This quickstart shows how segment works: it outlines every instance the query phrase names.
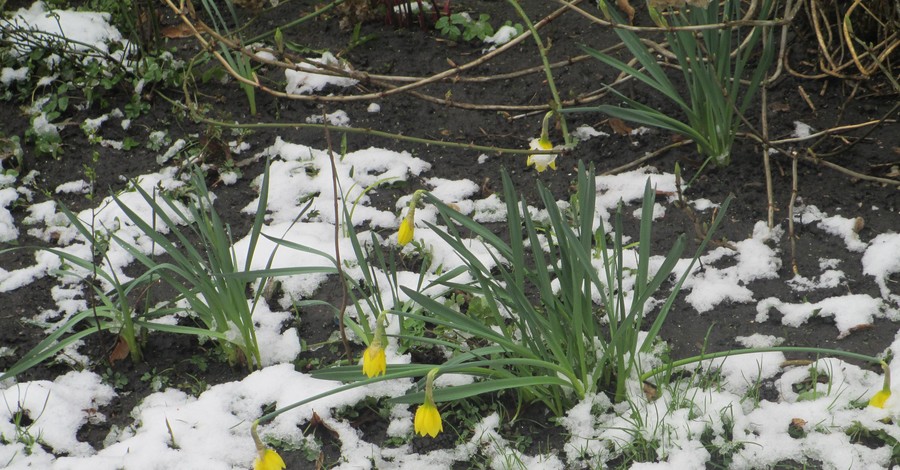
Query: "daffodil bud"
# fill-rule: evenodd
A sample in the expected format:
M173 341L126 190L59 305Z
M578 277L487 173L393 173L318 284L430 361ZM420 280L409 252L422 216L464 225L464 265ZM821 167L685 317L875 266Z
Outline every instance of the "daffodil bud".
M891 379L890 368L886 362L882 361L881 365L884 372L883 389L876 393L869 401L869 406L880 408L884 408L886 401L891 397Z
M374 337L363 354L362 363L362 371L367 377L372 378L386 373L386 356L384 348L385 326L384 324L386 320L385 312L382 312L377 319Z
M398 230L397 239L399 245L404 246L413 240L415 225L415 211L421 197L425 191L423 190L417 190L411 198L406 215L402 221Z

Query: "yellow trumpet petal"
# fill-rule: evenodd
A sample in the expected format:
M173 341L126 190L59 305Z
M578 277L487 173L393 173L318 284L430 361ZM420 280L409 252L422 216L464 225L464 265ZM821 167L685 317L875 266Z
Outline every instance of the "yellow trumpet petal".
M397 239L398 243L402 246L407 244L412 241L414 234L414 223L412 217L407 216L403 220L400 225L398 232Z
M556 162L557 154L535 154L533 155L529 155L526 162L526 166L534 166L537 172L542 172L549 168L556 170ZM535 150L549 150L553 149L553 145L549 140L535 139L530 142L530 149Z
M424 404L418 407L415 415L414 424L414 431L421 436L428 435L435 438L443 429L441 416L434 403L427 399Z
M283 460L277 452L271 449L266 449L259 452L259 456L254 460L254 470L282 470L286 468L286 466Z
M363 354L362 367L363 372L367 377L372 378L386 373L386 355L384 350L380 345L374 343L368 347Z
M869 401L868 405L879 408L884 408L886 402L891 395L890 391L881 390L874 395Z

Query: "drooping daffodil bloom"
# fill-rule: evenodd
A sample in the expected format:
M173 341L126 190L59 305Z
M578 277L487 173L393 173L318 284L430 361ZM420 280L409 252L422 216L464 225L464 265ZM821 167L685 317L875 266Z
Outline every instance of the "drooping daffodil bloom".
M556 171L556 162L557 154L534 154L528 156L526 166L534 166L537 172L541 173L547 169L548 167ZM548 140L539 139L533 139L530 143L530 149L535 150L553 150L553 144Z
M269 448L262 442L257 433L258 421L254 421L251 427L251 435L254 441L257 451L257 456L254 462L254 470L283 470L287 467L280 455L274 450Z
M868 405L879 408L884 408L886 401L890 398L891 394L890 390L886 391L880 390L869 400Z
M407 244L412 241L414 234L414 211L411 210L402 221L399 228L397 238L398 244L402 246Z
M873 407L884 408L887 401L891 396L891 379L890 368L886 362L882 361L881 364L884 374L883 386L881 390L875 393L875 395L869 400L868 405Z
M421 197L424 193L424 190L416 190L410 200L407 213L401 222L397 234L398 245L403 246L409 243L413 240L415 225L415 214L416 208Z
M384 343L385 329L384 324L386 317L383 311L376 320L375 336L363 354L362 363L362 371L367 377L372 378L386 373L386 356L384 348Z
M363 355L363 365L362 363L363 372L367 377L372 378L379 375L384 375L386 372L386 355L384 350L380 344L374 344L374 341L366 350Z
M542 131L540 137L531 141L529 145L531 150L539 150L543 151L552 150L554 147L549 138L549 124L550 118L554 115L554 111L547 112L542 121ZM538 173L545 171L548 167L554 170L556 169L556 162L557 154L533 154L528 156L525 166L534 166Z
M266 449L260 453L254 462L254 470L282 470L286 468L286 466L283 460L277 452L271 449Z
M443 429L441 416L434 402L433 395L433 381L439 369L435 368L427 373L425 392L425 398L424 403L417 408L414 420L414 431L421 436L429 435L433 438L437 436Z
M434 403L426 398L426 402L419 406L415 414L415 424L414 428L416 433L422 436L428 435L435 438L443 429L441 416Z

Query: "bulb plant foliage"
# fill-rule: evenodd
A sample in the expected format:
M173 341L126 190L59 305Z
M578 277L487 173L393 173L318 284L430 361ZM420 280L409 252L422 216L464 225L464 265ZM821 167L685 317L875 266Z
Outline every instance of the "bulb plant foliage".
M485 314L476 319L447 304L443 298L434 298L415 289L401 288L418 308L389 311L393 314L458 332L467 341L450 341L435 337L402 335L404 340L445 347L453 353L444 364L386 364L386 374L367 379L358 366L331 368L314 373L318 377L352 382L334 391L373 381L405 377L423 377L436 367L442 373L468 374L481 378L473 383L450 388L421 390L392 400L399 403L424 403L417 420L428 435L437 429L431 405L501 390L517 390L525 400L543 402L555 415L562 415L572 404L590 394L608 391L619 401L626 399L626 380L637 377L639 353L650 350L689 269L679 278L651 324L645 324L646 307L672 273L685 247L684 236L679 237L657 270L650 271L651 222L655 193L648 181L645 191L637 250L627 249L623 241L623 212L621 206L614 216L614 232L595 227L595 175L580 165L577 188L570 211L560 211L552 194L540 184L537 191L548 214L548 226L540 226L530 215L524 202L520 200L508 175L504 175L504 196L507 206L508 234L503 238L427 193L423 199L437 208L446 228L428 224L462 259L465 266L444 273L424 288L442 287L446 293L461 292L484 299ZM493 268L486 265L469 248L460 230L478 237L489 249L495 261ZM727 209L729 197L708 233L713 233ZM456 281L464 271L475 281L465 283ZM637 256L637 268L628 267L625 258ZM693 260L704 250L710 235L699 246ZM639 341L639 331L646 330L646 338Z
M128 346L132 360L139 361L142 356L141 339L150 331L192 335L215 341L231 364L244 364L251 369L261 367L261 358L251 315L268 279L280 275L317 273L332 274L337 272L334 266L307 266L292 268L270 268L272 257L268 261L266 269L251 271L253 254L262 235L268 192L268 165L260 187L259 207L251 229L245 266L238 265L230 231L213 207L213 198L207 190L203 175L198 171L193 174L185 204L166 193L151 194L135 183L133 187L153 213L150 223L115 195L111 202L155 246L164 250L168 259L148 256L135 239L126 239L113 232L100 232L93 229L63 206L62 210L72 224L93 247L94 255L103 260L110 244L118 244L143 266L144 271L129 281L123 281L91 259L85 259L62 249L38 248L60 256L64 266L56 274L63 277L83 278L85 271L113 287L106 292L93 282L88 282L93 288L97 305L73 315L0 375L0 380L15 376L54 356L68 346L92 334L107 331L114 333ZM161 304L151 304L150 295L159 283L166 285L176 295ZM184 315L190 323L170 324L156 321L167 315ZM154 220L159 220L172 230L169 237L161 234ZM246 294L251 284L258 282L257 294L249 301ZM320 253L303 246L289 246L300 251ZM177 221L188 222L187 228L180 228ZM307 204L299 217L309 208Z
M461 284L441 279L446 288L460 290L486 300L491 324L477 321L435 299L409 289L405 292L429 314L428 321L463 332L476 340L456 348L458 354L440 368L444 374L448 367L469 368L471 373L485 379L471 385L455 387L449 392L456 396L506 388L519 388L524 398L543 402L559 416L575 401L604 390L613 394L617 402L625 399L625 382L637 372L639 353L650 350L689 269L679 279L660 308L653 323L645 324L645 310L664 282L670 278L685 246L684 236L679 237L657 270L650 271L652 214L655 192L648 180L645 190L637 250L629 250L623 242L623 211L621 205L613 217L614 232L606 232L602 223L595 229L595 175L580 165L576 192L568 213L560 210L553 195L540 184L537 191L548 215L548 226L540 228L514 190L511 180L504 174L504 197L507 203L508 243L481 225L429 196L428 201L437 207L448 229L430 227L460 255L475 283ZM457 226L479 237L491 251L497 266L490 268L468 249ZM731 199L726 200L709 233L713 234ZM694 262L710 239L708 234L694 255ZM637 256L637 268L630 268L625 258ZM639 341L639 333L646 328L647 337ZM439 389L434 395L439 402L444 397Z
M693 140L701 154L715 165L724 166L730 164L731 150L742 116L750 105L763 82L774 56L774 45L769 25L758 23L744 28L725 25L742 18L741 0L720 0L678 9L670 7L665 15L650 5L651 16L659 27L666 28L665 39L679 66L687 95L682 96L657 59L656 54L649 51L635 31L616 28L616 33L639 64L638 68L591 48L584 47L586 52L600 61L648 86L674 104L677 110L687 118L684 123L679 116L666 114L610 88L626 106L603 105L590 108L571 108L560 112L599 111L618 118L671 131ZM600 0L599 5L605 16L615 23L625 24L621 14L605 0ZM773 10L773 0L753 2L757 7L756 20L766 21ZM704 25L718 25L697 31L684 28Z

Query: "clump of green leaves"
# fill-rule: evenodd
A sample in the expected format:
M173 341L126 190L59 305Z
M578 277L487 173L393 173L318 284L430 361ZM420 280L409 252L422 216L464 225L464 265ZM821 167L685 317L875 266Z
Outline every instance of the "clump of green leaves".
M482 41L486 38L494 35L495 31L490 22L490 15L483 13L478 15L478 19L473 19L468 13L455 13L448 16L442 16L435 24L436 29L440 31L442 35L453 41L461 39L465 41L470 41L474 39ZM511 26L516 29L517 35L522 33L524 27L520 24L513 25L509 20L503 26Z
M618 118L665 129L692 139L709 163L722 166L730 164L731 149L741 122L741 117L753 101L774 58L774 43L771 27L764 22L773 10L774 1L768 0L759 3L756 24L746 27L747 32L727 24L740 19L742 2L738 0L711 1L706 8L695 6L685 9L670 9L666 16L651 7L651 14L659 26L665 29L665 38L679 65L688 96L682 96L652 52L642 43L639 35L631 30L616 28L616 33L640 65L640 69L593 49L585 47L587 53L604 63L650 87L674 104L687 118L687 124L680 118L650 107L611 88L614 94L624 102L626 106L603 105L590 108L569 109L563 112L599 111ZM605 0L600 0L600 8L614 23L625 24L622 15Z

